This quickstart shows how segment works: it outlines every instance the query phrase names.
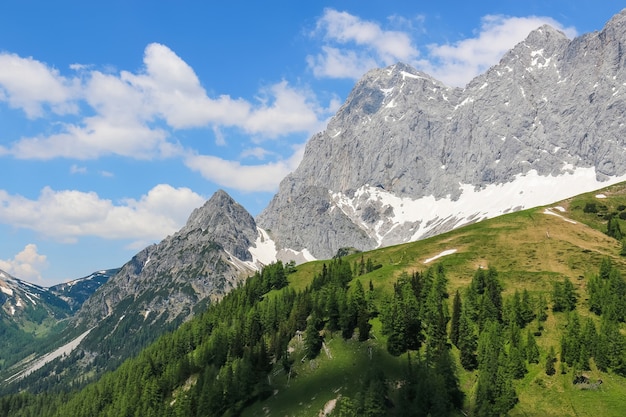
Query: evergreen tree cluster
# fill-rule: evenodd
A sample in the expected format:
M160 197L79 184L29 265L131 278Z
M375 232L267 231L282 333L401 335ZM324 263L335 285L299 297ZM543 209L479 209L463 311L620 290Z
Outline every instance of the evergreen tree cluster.
M384 301L380 313L383 334L387 335L387 351L395 357L407 353L407 365L403 384L398 393L399 397L398 402L395 406L397 415L408 416L444 416L451 415L463 405L464 395L461 391L455 365L448 342L447 327L449 320L448 305L447 280L444 269L439 265L427 270L423 273L414 273L410 276L406 273L401 274L394 286L393 294ZM357 415L385 416L384 409L379 413L370 413L367 408L356 408ZM416 359L411 359L412 351Z
M568 337L562 341L562 355L570 366L576 364L579 369L587 369L587 357L593 357L598 368L604 371L610 369L619 374L626 376L626 339L620 331L620 323L626 322L626 282L618 269L614 267L609 258L604 258L600 266L599 273L591 278L587 286L589 305L590 310L601 317L600 324L600 330L596 333L595 325L590 319L586 321L583 329L581 330L576 316L570 319L571 326L568 325ZM580 351L579 362L575 362L576 354Z
M553 289L552 293L553 301L553 311L557 312L566 311L572 311L576 308L577 296L575 289L569 278L565 277L562 282L556 281L553 284Z
M600 267L599 274L594 276L590 279L587 287L589 299L589 306L591 311L611 321L624 322L626 319L626 282L621 275L620 271L614 267L609 259L605 258L602 262Z
M545 311L547 307L543 298L533 299L526 289L520 293L517 289L512 296L503 299L502 293L503 289L494 268L484 269L480 268L475 273L470 284L462 296L460 291L456 291L452 304L452 315L450 325L450 341L458 348L461 366L467 370L478 370L478 378L475 390L475 403L474 416L499 416L507 413L518 401L513 381L524 377L527 372L527 364L539 364L540 354L534 333L528 327L525 334L521 331L536 319L541 322L547 318Z

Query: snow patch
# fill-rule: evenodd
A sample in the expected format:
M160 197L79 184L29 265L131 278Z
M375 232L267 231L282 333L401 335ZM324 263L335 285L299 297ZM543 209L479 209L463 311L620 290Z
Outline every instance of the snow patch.
M390 87L392 88L381 88L380 90L384 95L386 97L390 95L393 92L394 88L395 87Z
M252 264L251 266L257 270L261 266L268 265L277 260L277 251L275 242L270 237L266 231L257 227L257 237L255 244L248 249L253 258Z
M334 138L340 135L342 132L341 130L335 129L335 132L329 137Z
M546 208L543 213L548 215L552 215L557 217L560 218L565 221L573 224L577 224L577 222L573 220L567 218L557 213L553 212L550 208Z
M2 285L0 285L0 291L4 293L9 296L13 296L13 290Z
M605 199L608 197L604 194L597 194L596 193L595 198L600 199Z
M24 294L29 300L33 305L37 305L36 301L33 298L33 296L37 298L39 297L35 294L30 294L27 292L24 293Z
M405 71L401 71L401 73L403 80L407 78L418 79L423 79L423 77L413 74L410 73Z
M601 182L597 180L594 168L577 168L573 169L558 176L540 176L535 169L524 174L518 174L512 182L498 184L490 184L480 188L467 184L460 184L461 195L454 201L450 196L438 199L433 196L426 196L416 199L398 196L380 188L367 184L361 187L351 196L328 190L332 206L338 208L380 246L389 245L418 240L445 231L486 219L493 218L514 211L543 206L583 193L592 191L626 180L626 175L619 177L612 177L607 181ZM384 220L369 224L361 218L363 207L372 206L380 213L389 212L392 216L384 216Z
M440 253L439 254L427 259L422 262L425 264L427 264L431 262L444 256L445 256L456 253L457 251L457 249L448 249L450 250L445 250Z
M459 104L455 106L454 110L458 109L458 108L467 105L465 104L470 104L474 102L474 98L470 97L467 97Z

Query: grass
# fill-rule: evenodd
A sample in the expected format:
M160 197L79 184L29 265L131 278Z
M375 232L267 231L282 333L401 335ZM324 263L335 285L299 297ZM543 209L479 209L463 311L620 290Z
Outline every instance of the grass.
M289 345L294 349L292 356L295 360L291 376L287 375L280 367L276 367L272 375L272 384L276 389L273 396L262 402L257 402L243 412L242 416L317 416L327 402L343 396L354 396L358 390L368 368L372 366L382 366L388 375L398 379L402 371L402 362L388 354L380 340L372 339L364 343L353 340L344 341L339 332L332 336L327 336L325 343L330 357L323 348L318 356L312 360L304 358L302 343L297 336ZM380 328L379 324L374 323L374 327Z
M342 259L350 264L359 263L362 257L383 266L358 278L367 290L371 280L377 300L391 292L396 279L403 273L423 272L433 264L441 263L447 272L449 294L466 287L479 267L496 267L506 296L526 289L534 296L543 293L550 304L553 282L569 278L579 293L578 311L582 321L587 317L598 318L588 311L585 298L587 280L597 273L601 260L608 256L619 269L626 270L626 259L620 255L621 244L606 235L606 214L618 215L626 209L626 183L553 204L566 210L552 209L558 216L545 213L547 206L509 214L474 224L425 240L346 256ZM396 358L386 353L384 336L380 332L380 322L374 318L372 332L375 337L364 343L345 341L337 334L324 340L333 358L328 357L324 351L312 361L304 359L299 340L292 340L295 358L295 376L289 377L277 367L271 380L276 390L273 396L246 409L243 416L317 416L327 402L343 395L353 396L368 366L382 366L391 380L400 379L407 356ZM604 383L596 390L582 390L572 383L572 373L560 374L560 362L556 364L557 374L550 376L545 375L545 357L550 346L554 347L558 356L561 335L567 323L567 314L550 312L537 342L541 351L541 363L529 365L527 376L514 383L519 397L518 405L510 412L510 416L622 416L626 407L626 379L612 374L602 373L595 368L585 373L593 381L601 378ZM320 273L324 261L317 261L297 266L297 271L289 276L290 285L297 290L303 290L309 285L314 275ZM477 373L460 370L459 379L466 396L466 409L470 408ZM423 262L450 248L458 251L427 264ZM588 203L595 203L600 213L584 212ZM604 194L607 198L598 199L597 194ZM533 322L529 326L534 331L537 324ZM626 233L626 221L621 227Z

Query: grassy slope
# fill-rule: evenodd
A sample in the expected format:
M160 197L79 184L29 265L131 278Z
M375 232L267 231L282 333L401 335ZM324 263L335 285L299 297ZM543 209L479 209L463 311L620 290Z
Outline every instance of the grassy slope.
M586 282L591 275L597 273L601 259L607 256L625 272L626 260L619 256L621 244L602 233L607 224L599 215L582 212L586 202L596 202L606 212L616 212L619 205L626 205L626 185L621 184L595 193L590 193L553 205L565 208L565 212L552 208L558 216L545 214L545 207L514 213L472 225L422 241L380 249L364 254L383 267L360 278L366 288L370 279L378 296L390 291L397 277L403 272L423 271L431 265L441 261L447 272L450 293L467 286L478 267L495 266L504 287L504 296L525 288L532 294L544 293L549 301L553 282L568 277L576 286L579 296L578 312L583 318L590 315L586 303ZM323 350L314 361L303 360L298 340L292 341L296 356L296 377L289 378L277 369L272 382L278 387L274 396L247 409L244 415L301 416L317 416L326 403L342 395L352 396L369 363L382 364L390 379L400 378L406 355L397 360L386 353L378 320L372 320L374 338L363 344L327 335L326 343L332 358ZM586 373L593 382L600 377L604 382L598 390L584 391L573 385L571 372L550 377L544 373L544 362L548 347L554 346L558 354L560 337L567 321L565 313L550 314L542 335L537 338L542 357L540 364L530 366L525 378L515 383L520 401L510 415L575 416L590 415L621 416L626 408L626 379L610 374L602 374L594 369ZM300 266L290 280L292 286L300 289L306 287L315 273L319 273L323 262L317 261ZM476 375L462 370L459 374L469 407ZM451 248L458 251L427 264L423 262ZM343 258L351 263L360 261L361 253ZM603 193L609 198L599 199L594 195ZM535 323L529 325L534 330Z

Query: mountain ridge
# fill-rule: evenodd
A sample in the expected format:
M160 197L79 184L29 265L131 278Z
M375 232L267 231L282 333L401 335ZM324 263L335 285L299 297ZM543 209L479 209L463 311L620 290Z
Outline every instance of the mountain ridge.
M552 181L555 193L545 190L541 199L536 193L526 204L523 197L508 205L503 205L489 215L548 203L569 196L557 193L563 188L561 181L571 183L571 175L579 178L580 187L570 190L570 196L624 180L626 173L625 129L619 118L626 111L624 57L621 51L626 41L626 34L620 24L626 15L623 11L608 22L602 31L583 35L571 40L554 28L543 26L533 31L521 42L504 55L500 62L472 80L464 89L449 87L403 63L370 71L359 81L326 129L309 140L300 166L282 181L278 192L267 207L256 219L259 226L270 231L279 249L307 250L318 259L332 257L340 248L352 246L362 250L414 240L483 218L480 210L469 212L463 210L463 201L484 190L484 199L490 198L489 190L502 186L511 196L521 192L531 193L538 180ZM401 207L430 199L430 206L447 205L457 201L459 206L444 217L432 216L423 205L411 217ZM397 199L398 205L388 204L384 200Z

